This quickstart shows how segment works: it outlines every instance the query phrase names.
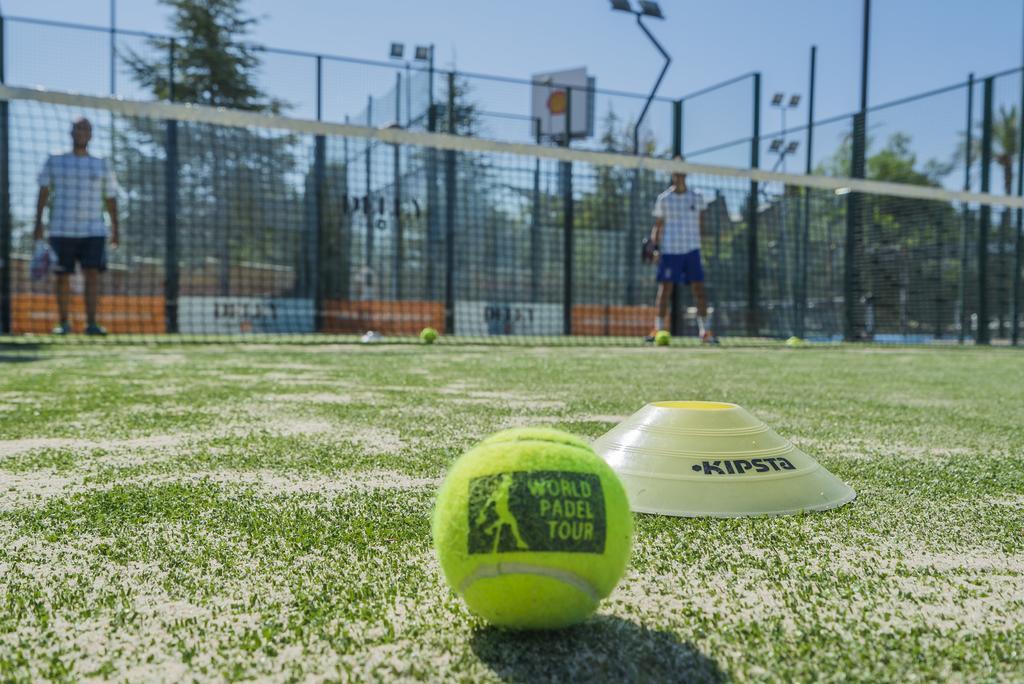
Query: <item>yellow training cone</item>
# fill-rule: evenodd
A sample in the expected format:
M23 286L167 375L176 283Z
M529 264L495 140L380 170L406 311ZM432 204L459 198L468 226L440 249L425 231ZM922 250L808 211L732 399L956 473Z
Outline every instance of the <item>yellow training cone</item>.
M731 517L782 514L831 509L855 499L855 491L772 430L768 426L735 404L693 401L673 401L650 403L594 442L593 448L612 466L624 484L633 511L678 516Z

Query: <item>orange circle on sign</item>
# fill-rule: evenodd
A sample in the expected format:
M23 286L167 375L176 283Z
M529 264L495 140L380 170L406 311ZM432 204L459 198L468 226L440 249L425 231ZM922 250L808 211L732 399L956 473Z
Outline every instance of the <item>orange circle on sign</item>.
M565 91L559 90L551 93L547 101L547 105L548 109L551 114L565 114L567 107L567 99Z

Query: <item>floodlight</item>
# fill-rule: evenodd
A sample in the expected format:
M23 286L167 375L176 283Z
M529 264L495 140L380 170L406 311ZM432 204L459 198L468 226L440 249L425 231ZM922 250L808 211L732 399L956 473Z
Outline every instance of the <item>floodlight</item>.
M615 10L628 12L633 13L633 10L629 0L611 0L612 9Z
M771 141L770 148L769 148L771 152L778 152L782 147L784 141L778 138Z
M641 9L641 13L645 16L660 19L664 19L664 16L658 3L650 0L638 0Z
M390 57L399 59L403 57L404 51L404 43L392 42L390 46Z
M795 94L791 96L788 106L792 108L797 107L800 101L800 94Z
M784 94L780 92L773 94L771 102L771 106L780 106L784 98Z
M428 61L430 57L430 48L426 46L415 46L415 59L421 61Z
M796 152L798 147L799 143L798 141L791 141L787 146L785 150L786 154L791 154Z

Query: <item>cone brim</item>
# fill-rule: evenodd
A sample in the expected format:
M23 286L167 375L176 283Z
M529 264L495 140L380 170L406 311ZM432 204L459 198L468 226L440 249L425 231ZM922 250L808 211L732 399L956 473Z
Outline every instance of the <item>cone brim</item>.
M641 409L593 443L593 447L617 473L625 486L633 512L689 517L737 517L792 514L833 509L856 499L854 490L738 405L712 402L656 402Z

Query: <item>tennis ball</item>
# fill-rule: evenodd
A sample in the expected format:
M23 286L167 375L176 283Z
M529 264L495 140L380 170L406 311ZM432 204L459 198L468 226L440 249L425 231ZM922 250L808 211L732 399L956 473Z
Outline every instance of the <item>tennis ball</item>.
M669 331L665 330L661 330L656 333L655 338L655 344L658 346L668 346L670 342L671 338Z
M625 491L614 471L582 439L558 430L543 428L518 428L496 433L475 446L452 465L438 495L431 523L434 543L446 581L465 601L472 612L497 626L521 629L558 629L582 621L595 610L600 600L608 596L624 572L631 552L632 519Z
M430 327L426 327L421 331L420 336L421 341L427 344L432 344L438 337L438 333L434 328Z
M786 340L786 345L790 347L799 347L804 345L804 341L800 338L796 336L792 336Z

